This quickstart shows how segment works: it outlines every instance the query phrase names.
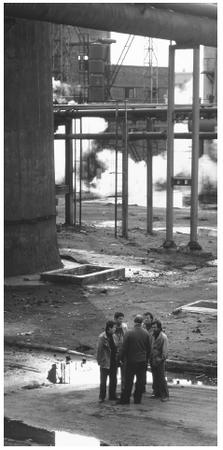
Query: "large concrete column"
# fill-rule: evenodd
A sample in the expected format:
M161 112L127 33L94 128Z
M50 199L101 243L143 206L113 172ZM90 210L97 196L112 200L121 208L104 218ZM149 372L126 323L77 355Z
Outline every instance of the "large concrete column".
M51 59L49 25L44 23L7 18L5 24L5 276L37 272L57 268L61 266L56 237L55 189L53 138L53 122L51 76Z

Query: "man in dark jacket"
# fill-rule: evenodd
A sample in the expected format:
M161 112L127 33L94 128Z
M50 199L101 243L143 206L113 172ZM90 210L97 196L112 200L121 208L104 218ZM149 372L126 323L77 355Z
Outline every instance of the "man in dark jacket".
M113 335L113 339L115 343L117 351L117 370L118 372L118 367L120 367L121 377L121 392L122 392L124 388L125 370L125 363L120 364L119 355L121 348L123 343L124 337L128 329L127 324L123 322L124 318L124 313L120 312L115 312L114 316L114 320L116 325L115 333Z
M146 372L148 361L150 354L150 340L148 332L142 327L143 319L142 315L137 315L134 320L134 328L125 334L123 344L120 353L120 360L122 361L126 360L126 373L125 384L124 389L121 395L120 401L117 403L124 404L129 404L134 378L136 376L135 390L133 395L134 397L134 403L138 404L141 403L142 394L144 389L145 380Z

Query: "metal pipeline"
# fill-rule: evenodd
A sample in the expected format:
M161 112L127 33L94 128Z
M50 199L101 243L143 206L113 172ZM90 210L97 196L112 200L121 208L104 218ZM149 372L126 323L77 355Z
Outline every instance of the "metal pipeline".
M5 15L7 16L39 21L43 21L90 28L145 36L176 41L178 44L182 44L190 46L200 45L217 47L217 21L212 18L162 9L152 7L148 4L144 4L98 3L40 3L36 4L26 3L5 3Z
M73 106L64 105L58 106L54 106L54 117L62 118L66 118L70 117L74 118L85 117L115 117L116 109L115 105L110 104L90 105L91 104L83 106L79 105ZM145 104L140 106L137 104L128 104L128 116L139 117L149 117L164 118L166 121L167 111L167 106L151 107ZM217 113L217 106L210 106L200 105L200 116L215 117ZM188 105L175 105L174 110L176 115L190 116L192 111L192 106ZM120 105L118 108L119 117L124 117L125 111L124 107Z
M67 140L71 139L84 140L105 140L116 139L120 140L124 137L121 133L117 134L114 132L106 132L102 133L78 133L66 135L67 134L54 134L54 140ZM131 132L128 132L128 136L129 140L139 140L143 139L160 140L166 140L167 136L166 132L161 132L139 131L135 131ZM217 132L199 132L199 139L210 140L217 139ZM192 139L192 133L188 132L178 132L174 134L174 139Z

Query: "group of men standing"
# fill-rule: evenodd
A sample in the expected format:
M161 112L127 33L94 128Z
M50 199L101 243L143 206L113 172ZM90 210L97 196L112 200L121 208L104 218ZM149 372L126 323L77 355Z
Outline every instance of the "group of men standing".
M129 404L135 377L136 377L134 388L133 396L135 404L141 404L142 396L146 389L146 374L149 363L151 369L153 380L152 387L153 391L151 397L158 398L162 401L167 401L169 397L168 387L165 377L165 361L167 357L168 347L168 340L166 335L162 330L162 323L157 319L153 321L153 315L149 312L145 313L144 316L137 314L134 319L134 324L133 328L128 330L127 324L124 323L124 315L121 311L114 314L114 320L110 320L106 322L105 331L99 335L97 347L97 361L100 367L100 383L99 402L104 402L106 395L106 389L107 379L109 376L109 400L115 400L120 404ZM121 394L119 399L116 394L117 382L117 374L119 366L121 373Z

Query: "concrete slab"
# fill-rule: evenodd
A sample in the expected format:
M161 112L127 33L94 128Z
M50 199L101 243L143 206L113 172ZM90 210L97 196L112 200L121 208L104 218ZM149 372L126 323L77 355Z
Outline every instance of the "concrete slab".
M201 313L208 314L212 315L217 316L217 301L213 300L197 300L197 301L182 306L176 309L175 312L180 311L185 311L197 313Z
M80 265L69 269L67 268L60 269L41 273L40 276L41 279L46 281L57 282L71 283L79 285L92 284L104 282L106 280L125 278L125 268L119 268L105 267L94 265L86 264L84 265Z

